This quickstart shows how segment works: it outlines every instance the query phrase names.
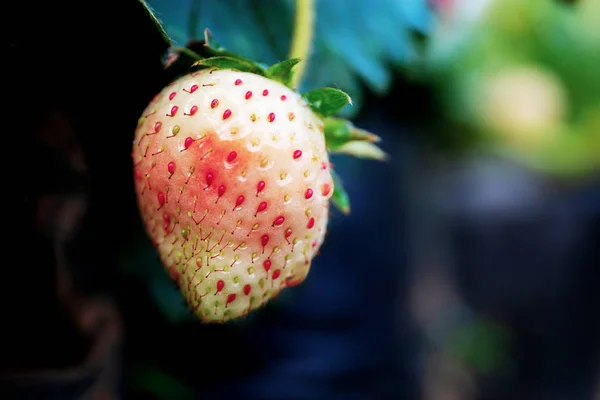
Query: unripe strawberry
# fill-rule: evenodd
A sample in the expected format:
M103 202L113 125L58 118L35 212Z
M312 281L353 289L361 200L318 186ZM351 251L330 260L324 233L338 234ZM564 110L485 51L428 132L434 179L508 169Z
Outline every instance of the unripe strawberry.
M338 176L329 163L328 152L381 160L386 159L386 154L373 143L380 139L375 135L357 128L349 121L333 116L350 102L350 97L339 89L327 88L316 89L300 94L293 90L293 67L301 60L293 58L267 67L231 53L213 40L206 29L202 49L213 56L204 58L190 50L182 52L196 60L191 67L177 56L167 63L167 72L176 71L177 78L157 95L146 108L136 128L132 154L138 205L148 234L156 248L162 264L179 287L192 312L203 322L222 322L241 317L265 304L283 289L301 283L308 274L312 260L318 252L325 238L330 202L346 215L350 210L349 199Z
M323 131L323 120L316 115L300 95L281 83L256 74L225 69L204 69L179 78L159 93L147 107L136 130L132 154L134 163L135 183L139 206L148 234L157 248L160 259L180 288L191 309L201 320L221 322L242 316L264 304L287 286L298 284L306 278L312 260L324 240L328 218L329 201L334 189Z

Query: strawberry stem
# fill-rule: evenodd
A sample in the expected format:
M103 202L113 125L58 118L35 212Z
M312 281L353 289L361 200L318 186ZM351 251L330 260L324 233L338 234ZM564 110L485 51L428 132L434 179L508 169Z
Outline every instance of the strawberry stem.
M299 87L306 68L308 59L311 51L314 33L315 17L315 13L314 0L295 0L295 17L292 41L288 58L297 58L302 60L295 68L292 80L292 87Z
M200 59L204 58L194 51L186 47L173 47L174 52L179 52L184 54L195 60L202 60Z

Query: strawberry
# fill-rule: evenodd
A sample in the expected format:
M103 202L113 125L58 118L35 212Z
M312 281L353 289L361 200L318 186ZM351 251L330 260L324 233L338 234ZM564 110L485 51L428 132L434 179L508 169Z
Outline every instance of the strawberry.
M341 92L315 91L304 97L288 87L291 68L298 60L287 61L266 70L254 64L240 66L245 60L221 56L198 61L200 69L179 77L161 91L148 105L136 128L132 154L134 166L135 188L142 219L163 265L179 287L192 312L203 322L222 322L241 317L262 306L286 287L297 285L306 278L313 258L323 243L327 227L330 198L334 195L335 186L325 140L326 113L317 113ZM346 94L344 100L332 108L338 109L349 101Z

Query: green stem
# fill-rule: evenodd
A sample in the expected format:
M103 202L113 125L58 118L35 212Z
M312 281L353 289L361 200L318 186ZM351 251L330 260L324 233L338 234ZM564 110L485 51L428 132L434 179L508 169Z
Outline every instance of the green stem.
M312 46L314 31L315 19L314 4L314 0L295 0L295 13L294 30L289 54L289 58L300 58L302 62L296 65L292 81L293 87L299 87L307 66L308 60Z
M197 53L185 47L175 47L174 49L175 51L180 52L195 60L200 60L204 58Z

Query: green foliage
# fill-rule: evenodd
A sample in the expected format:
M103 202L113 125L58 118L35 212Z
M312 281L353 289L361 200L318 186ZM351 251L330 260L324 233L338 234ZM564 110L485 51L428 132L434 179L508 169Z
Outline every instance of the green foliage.
M265 76L273 80L278 81L290 88L292 84L293 70L294 66L301 61L299 58L291 58L278 63L271 66L265 71Z
M235 57L223 56L210 57L212 58L201 59L195 62L192 66L195 67L212 67L220 69L232 69L234 70L248 72L260 75L264 75L265 73L264 69L259 65L251 61L249 61Z
M327 145L330 151L357 157L382 161L387 159L387 154L373 143L379 141L379 137L371 133L357 128L349 121L345 119L333 117L353 102L348 94L338 89L325 87L311 90L302 94L302 98L306 101L312 111L324 119L324 133ZM205 28L204 41L193 41L183 48L175 48L178 57L167 67L167 72L172 72L171 79L186 73L195 68L220 68L248 72L274 79L289 87L293 80L293 68L300 60L296 58L286 60L268 67L242 56L229 51L223 46L214 40L210 31ZM203 55L210 55L206 59Z
M170 43L169 35L175 39L171 49L176 57L169 60L166 66L167 77L171 80L194 69L209 68L230 69L257 74L280 82L290 88L293 81L293 68L300 62L307 62L296 58L286 59L291 39L291 10L289 2L269 2L269 11L264 13L267 2L238 1L222 2L203 2L192 0L188 19L181 15L173 19L174 25L159 10L174 12L176 4L170 3L168 8L160 1L151 1L166 28L166 33L151 7L147 6L146 11L166 40ZM352 101L347 93L337 88L325 87L310 90L294 89L302 92L302 96L314 113L322 117L325 123L324 130L329 150L348 155L379 160L386 160L386 154L373 143L380 139L375 135L357 128L348 120L332 115L341 114ZM317 41L309 62L309 78L310 84L303 87L311 88L317 83L331 83L338 87L348 87L359 96L361 90L354 72L349 66L353 65L366 74L368 84L383 94L389 85L389 66L383 67L384 60L378 61L373 53L353 53L349 64L344 63L344 56L334 50L339 50L335 41L322 48L323 39L318 34L330 34L329 39L333 40L336 36L330 31L317 29ZM172 324L195 319L185 304L181 294L162 267L158 259L146 257L156 253L144 241L138 244L143 248L135 249L124 257L124 263L128 273L146 280L150 293L165 316ZM349 198L337 173L333 170L334 188L332 203L344 214L351 212ZM208 27L217 31L227 44L227 48L216 41ZM203 40L198 40L199 26L204 29ZM355 7L363 7L357 2L344 2ZM187 24L186 33L178 29L181 25ZM251 316L247 320L241 321L242 325L250 320ZM355 59L363 60L356 65ZM243 2L247 7L239 7ZM275 304L282 302L276 298ZM203 19L210 16L215 18Z
M379 142L380 139L377 135L355 127L353 123L345 119L333 117L329 117L324 119L324 133L328 148L333 151L352 141L360 141Z
M170 47L172 44L171 40L168 34L156 16L154 11L148 4L148 3L143 0L139 0L140 3L144 8L148 17L150 18L156 27L160 34L166 45Z
M593 0L581 0L571 5L557 1L492 0L488 9L473 21L465 22L466 12L446 15L429 39L423 77L433 86L444 111L444 131L452 130L456 137L471 139L463 142L468 150L473 146L496 152L553 177L572 179L584 178L600 171L600 128L597 116L600 111L600 82L598 75L600 60L600 2Z
M334 191L332 195L331 201L342 213L346 215L350 213L350 200L348 195L342 183L341 179L337 173L333 170L331 170L331 174L333 179L334 187Z
M327 0L316 2L316 36L310 59L300 61L308 63L306 73L299 91L307 91L317 88L331 86L348 93L353 100L354 107L345 107L340 114L348 118L354 116L360 111L364 86L377 93L384 94L390 88L395 72L413 59L416 53L411 34L415 30L423 32L428 28L430 18L424 1L379 0L375 2L366 2L362 0ZM293 30L294 0L272 1L240 0L217 1L207 0L148 0L175 44L184 47L189 41L202 38L204 28L208 27L232 52L271 65L287 59ZM219 49L213 40L209 46ZM212 55L229 55L221 53Z
M479 373L484 374L492 373L506 366L510 362L509 353L511 346L510 337L506 329L497 323L482 318L474 320L458 327L447 339L446 347L448 351Z
M315 113L323 117L327 117L335 114L344 108L346 105L351 104L351 99L347 94L340 90L332 88L318 88L305 93L302 96L306 101Z

